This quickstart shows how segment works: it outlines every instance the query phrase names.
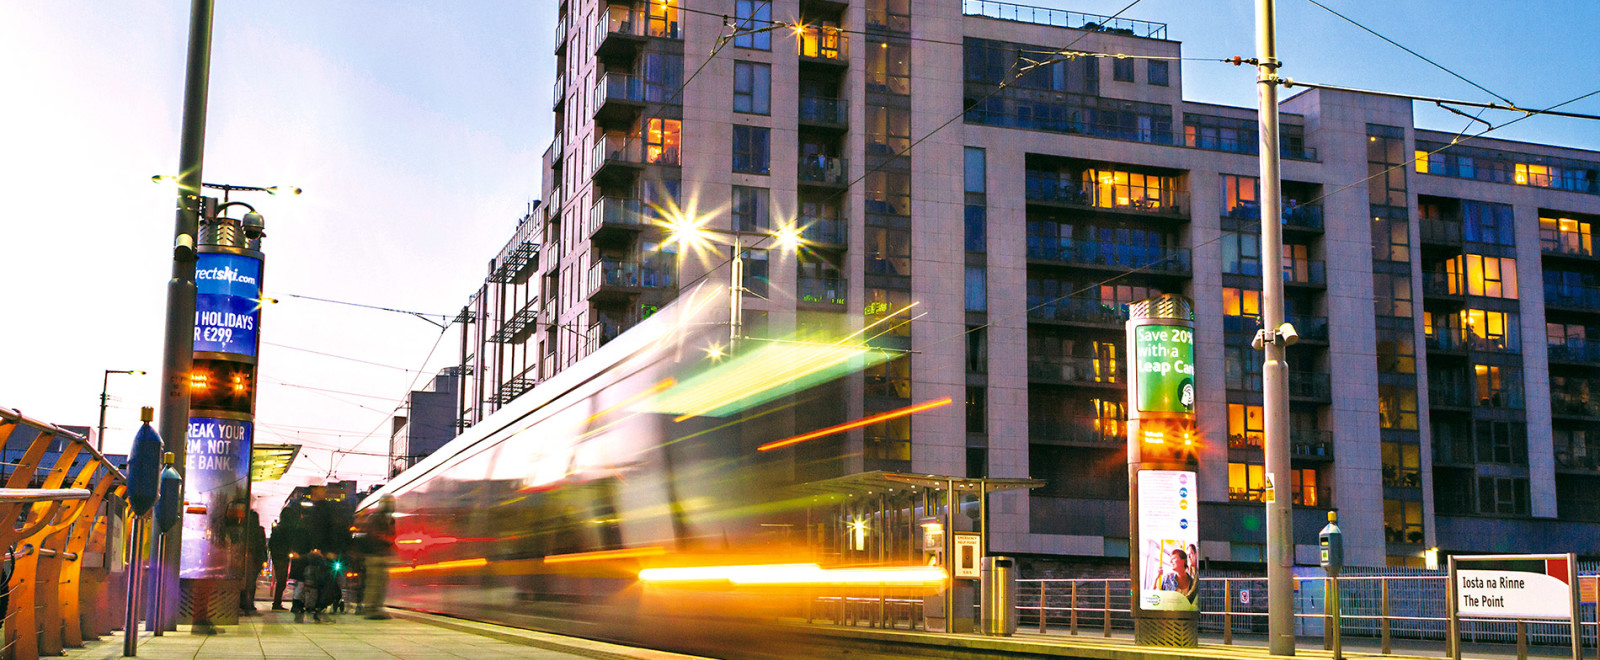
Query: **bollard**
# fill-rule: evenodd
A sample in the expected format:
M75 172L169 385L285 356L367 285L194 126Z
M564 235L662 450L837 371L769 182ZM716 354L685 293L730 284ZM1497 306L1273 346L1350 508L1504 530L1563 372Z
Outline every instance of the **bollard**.
M1078 635L1078 583L1076 580L1071 583L1070 596L1070 635Z
M1526 621L1520 619L1516 621L1516 634L1517 660L1527 660L1528 656L1527 635Z
M1342 647L1341 602L1337 577L1330 577L1329 582L1332 592L1331 598L1332 608L1332 648L1334 660L1342 660Z
M1391 632L1389 594L1389 582L1387 578L1380 578L1381 592L1381 653L1387 655L1391 653Z
M1224 578L1224 603L1223 626L1224 628L1223 637L1225 645L1232 645L1232 610L1233 596L1231 590L1230 580Z

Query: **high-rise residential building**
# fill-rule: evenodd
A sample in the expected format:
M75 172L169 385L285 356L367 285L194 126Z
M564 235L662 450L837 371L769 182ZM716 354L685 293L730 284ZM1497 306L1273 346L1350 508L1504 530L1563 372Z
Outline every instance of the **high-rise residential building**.
M783 333L841 314L855 329L916 304L916 319L877 341L908 353L846 380L837 405L848 419L943 396L966 402L850 433L832 469L1046 479L1044 488L995 495L989 512L992 550L1041 557L1120 557L1128 554L1124 321L1129 303L1160 293L1182 293L1195 301L1202 555L1211 561L1260 562L1263 555L1262 354L1254 349L1262 273L1281 270L1299 343L1290 348L1292 474L1277 477L1277 492L1294 500L1296 561L1313 565L1316 534L1330 508L1340 511L1350 564L1420 564L1423 551L1580 551L1600 547L1600 267L1591 232L1600 220L1600 153L1457 134L1415 127L1409 101L1340 91L1305 90L1282 102L1284 263L1260 263L1255 110L1184 101L1178 44L1159 23L976 0L562 0L554 5L555 139L546 153L542 202L523 221L463 314L461 420L468 426L596 349L704 277L728 278L732 248L744 257L744 334ZM675 208L743 237L711 259L680 259L656 223ZM765 232L795 222L808 244L799 256L769 247Z
M400 411L391 417L390 431L388 476L392 476L418 463L455 437L459 428L457 415L459 402L458 391L461 367L453 366L441 370L423 389L409 392Z

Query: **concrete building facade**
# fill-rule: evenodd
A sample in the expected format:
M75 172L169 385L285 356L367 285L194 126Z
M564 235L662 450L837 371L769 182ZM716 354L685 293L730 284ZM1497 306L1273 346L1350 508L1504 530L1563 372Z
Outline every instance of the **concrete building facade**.
M784 333L842 315L853 329L897 313L916 318L875 341L910 352L842 384L845 419L946 396L965 402L852 433L839 449L838 474L876 469L1048 480L1038 491L995 494L990 508L993 551L1047 557L1126 557L1128 546L1123 324L1129 303L1159 293L1181 293L1195 300L1202 553L1208 561L1259 563L1263 556L1260 352L1253 350L1262 268L1282 268L1298 344L1290 348L1293 474L1275 480L1295 503L1296 560L1314 565L1315 535L1330 508L1339 510L1352 565L1420 565L1423 551L1585 551L1600 545L1600 273L1590 233L1600 217L1600 153L1483 138L1452 144L1457 135L1415 127L1409 101L1354 93L1308 90L1283 101L1284 264L1260 264L1255 110L1183 101L1179 45L1162 24L976 0L671 0L640 3L564 0L556 4L555 140L546 153L542 202L525 217L462 314L460 420L468 426L605 343L699 280L728 277L732 249L745 257L744 333ZM683 258L655 224L680 211L740 237L708 258ZM807 246L799 255L773 248L771 231L797 225Z

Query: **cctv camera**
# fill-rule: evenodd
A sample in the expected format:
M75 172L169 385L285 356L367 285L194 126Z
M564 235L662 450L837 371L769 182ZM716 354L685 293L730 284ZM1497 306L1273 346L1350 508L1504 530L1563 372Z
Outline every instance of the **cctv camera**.
M1286 322L1279 326L1278 331L1278 336L1285 346L1291 346L1298 342L1299 337L1297 332L1291 324Z
M1260 329L1252 339L1252 349L1259 351L1264 350L1265 344L1267 340L1265 329Z
M259 213L251 212L245 215L241 222L241 226L244 234L247 238L254 240L264 236L264 222L263 218Z

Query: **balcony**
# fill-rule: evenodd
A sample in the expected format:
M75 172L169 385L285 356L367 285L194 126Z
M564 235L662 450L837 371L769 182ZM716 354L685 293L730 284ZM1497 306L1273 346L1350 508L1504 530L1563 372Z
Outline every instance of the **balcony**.
M1326 343L1328 339L1328 333L1329 325L1327 317L1323 316L1301 315L1285 315L1285 321L1293 325L1299 336L1301 341L1312 341Z
M842 306L846 304L847 288L847 281L841 277L800 276L797 281L797 302L815 305Z
M839 28L821 27L806 27L797 35L799 60L803 64L810 63L842 68L848 66L848 38Z
M589 217L588 234L590 238L598 240L610 236L619 235L631 235L646 225L640 201L632 198L601 197L594 204Z
M1333 438L1331 432L1317 429L1290 429L1290 450L1292 458L1321 459L1332 460L1334 452Z
M1578 364L1591 364L1600 363L1600 343L1594 343L1584 340L1569 340L1564 343L1548 345L1548 361Z
M593 177L611 184L630 179L647 165L678 165L680 152L677 146L666 147L642 144L638 137L608 132L594 147L592 158Z
M1313 487L1291 488L1291 497L1293 506L1327 508L1332 506L1332 496L1330 487ZM1257 503L1266 503L1266 488L1250 488L1229 486L1229 502Z
M1043 357L1035 356L1028 360L1028 376L1031 381L1060 384L1083 384L1121 387L1126 384L1125 368L1118 361L1086 357Z
M598 121L608 123L631 123L644 108L646 99L644 79L635 75L612 72L608 72L596 80L593 117Z
M1576 447L1557 445L1554 453L1556 468L1565 471L1600 472L1600 447L1585 446L1581 443Z
M1124 448L1127 444L1127 422L1117 419L1105 419L1090 417L1055 419L1049 418L1043 419L1029 418L1029 441L1042 444L1107 448Z
M1600 418L1600 381L1577 379L1579 384L1558 387L1553 384L1550 391L1551 412L1555 415L1574 417Z
M797 178L800 183L804 184L836 188L848 185L848 161L844 158L821 156L809 156L800 158L797 164Z
M620 5L609 5L603 13L595 41L595 55L604 60L632 60L650 38L677 40L682 40L681 27L676 20L669 21L663 16L653 16L642 10ZM652 2L651 11L656 10Z
M1101 210L1187 219L1188 192L1175 190L1160 190L1117 184L1086 186L1074 181L1031 177L1026 180L1026 198L1031 203L1083 209Z
M586 341L586 353L593 353L605 344L619 336L622 331L620 324L604 322L599 322L591 324L585 337Z
M1468 344L1466 336L1460 328L1454 327L1435 325L1430 333L1426 334L1424 342L1426 350L1431 353L1441 353L1464 354Z
M848 102L842 99L819 96L800 96L798 107L798 115L799 123L804 126L842 131L848 128Z
M675 286L675 275L670 268L638 262L602 258L591 265L588 280L588 296L593 299L625 299L649 289L665 289Z
M566 98L566 89L564 76L557 76L553 84L552 109L556 112L561 112L563 108Z
M842 247L848 244L848 224L843 220L836 218L801 216L799 223L802 241L811 246L833 246Z
M1464 298L1465 288L1464 283L1459 275L1447 273L1431 272L1423 272L1422 277L1422 286L1425 297L1446 298L1458 300Z
M1285 203L1280 217L1281 223L1285 228L1319 232L1323 230L1323 207L1319 204L1293 205ZM1253 202L1242 202L1224 211L1223 218L1260 223L1260 205ZM1243 222L1228 223L1227 230L1248 230Z
M1323 402L1331 402L1331 392L1330 375L1326 373L1306 372L1289 372L1288 387L1290 397L1299 399Z
M1470 408L1473 404L1469 385L1453 379L1430 378L1428 392L1429 406L1436 408L1440 407L1451 408Z
M1436 220L1420 220L1420 235L1421 243L1425 245L1437 245L1457 247L1462 246L1462 223Z
M1031 6L988 0L963 0L962 6L963 14L969 16L979 16L993 19L1091 31L1096 31L1157 39L1166 39L1166 24Z
M1070 298L1042 299L1031 296L1027 299L1029 320L1046 321L1120 329L1129 318L1127 305L1103 303L1099 300L1083 298Z
M1568 233L1553 236L1547 235L1541 235L1541 252L1546 255L1587 258L1596 258L1596 254L1589 236Z
M1067 239L1055 244L1036 244L1028 246L1027 257L1031 260L1046 261L1085 266L1100 267L1114 270L1137 269L1150 273L1188 275L1190 271L1190 253L1188 249L1135 244L1087 240L1081 241Z
M1600 313L1600 287L1554 285L1547 282L1544 287L1545 303L1547 307L1555 307Z
M555 50L555 54L559 56L566 50L567 42L567 21L564 14L556 21L554 38Z

